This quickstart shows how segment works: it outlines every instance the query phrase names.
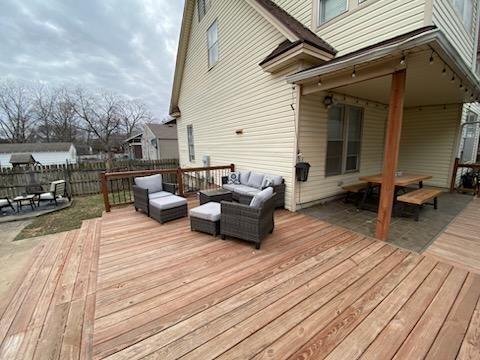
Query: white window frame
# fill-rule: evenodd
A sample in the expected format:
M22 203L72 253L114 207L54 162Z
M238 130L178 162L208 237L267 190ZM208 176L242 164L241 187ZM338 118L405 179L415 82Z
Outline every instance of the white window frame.
M210 69L212 68L218 63L219 59L219 43L218 28L218 24L217 20L214 20L210 26L207 31L207 45L208 51L207 50L208 61L208 68ZM216 41L214 41L211 45L210 42L210 32L215 26L216 32ZM211 57L210 55L212 50L213 50L216 49L216 58L211 63Z
M205 16L207 14L208 10L210 7L210 0L197 0L197 1L198 21L201 22L201 21Z
M362 107L345 104L336 104L335 106L342 107L343 135L342 151L341 162L341 168L340 173L327 173L328 145L329 140L328 131L328 122L327 125L327 142L325 158L325 177L331 177L360 172L361 158L361 154L363 143L364 115L364 110ZM347 164L348 150L348 141L349 135L348 131L349 127L349 122L348 109L351 108L357 109L361 111L360 138L360 143L358 155L357 160L357 165L355 169L349 170L346 169ZM327 122L331 119L327 118Z
M343 0L341 1L345 1L345 10L333 17L328 19L324 19L323 14L324 5L326 0L315 0L316 2L317 7L317 12L316 16L317 20L317 27L323 26L323 25L344 14L349 11L349 0Z
M187 125L187 142L188 148L189 160L190 162L195 161L195 151L194 140L193 129L193 125Z

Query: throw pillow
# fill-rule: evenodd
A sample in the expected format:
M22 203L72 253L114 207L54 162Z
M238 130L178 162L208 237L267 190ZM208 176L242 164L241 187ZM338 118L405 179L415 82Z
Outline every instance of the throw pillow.
M261 188L264 189L268 187L273 187L274 185L274 181L272 177L268 175L266 175L263 180Z
M273 187L269 187L261 191L253 197L250 203L250 206L254 208L261 208L266 201L270 199L273 195Z
M227 183L229 184L236 185L240 184L240 176L239 172L232 172L228 174L228 179Z

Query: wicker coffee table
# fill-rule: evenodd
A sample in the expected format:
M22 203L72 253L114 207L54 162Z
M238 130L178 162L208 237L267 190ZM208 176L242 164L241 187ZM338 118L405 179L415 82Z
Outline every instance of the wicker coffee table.
M231 202L232 200L232 194L230 191L223 189L216 189L212 190L203 190L199 192L199 195L200 205L202 205L209 202L216 202L220 203L222 201L227 201Z

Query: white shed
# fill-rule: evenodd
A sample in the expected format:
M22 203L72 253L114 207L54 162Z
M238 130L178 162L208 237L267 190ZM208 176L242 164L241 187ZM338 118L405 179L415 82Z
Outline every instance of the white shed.
M13 154L31 154L37 163L41 165L54 165L73 164L77 163L76 147L71 143L15 143L11 144L0 144L0 168L13 167L10 161Z

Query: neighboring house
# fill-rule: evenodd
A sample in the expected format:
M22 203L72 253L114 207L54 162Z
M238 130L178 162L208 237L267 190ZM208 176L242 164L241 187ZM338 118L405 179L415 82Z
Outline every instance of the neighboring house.
M31 155L36 162L41 165L52 165L75 164L77 163L77 154L75 146L71 143L17 143L13 144L0 144L0 167L4 168L7 167L12 167L11 160L13 156L15 162L19 154L24 154L20 157L25 157L25 154L30 155Z
M422 0L186 0L169 114L177 120L181 166L201 166L203 156L210 156L212 165L235 163L237 168L282 175L287 183L286 207L293 210L324 201L341 193L342 184L356 182L360 176L383 172L384 157L398 170L434 176L426 185L448 187L457 150L463 104L477 101L480 94L479 78L477 74L478 1ZM312 164L307 182L295 182L295 163L301 159ZM386 133L391 140L386 149ZM396 140L401 135L400 146Z
M85 144L75 144L76 151L77 155L77 162L90 161L93 159L95 159L95 155L94 155L92 146Z
M469 104L465 106L462 117L461 132L461 136L458 156L461 163L474 163L478 161L478 157L480 142L480 104L476 103L477 104Z
M177 159L179 158L177 134L177 126L173 124L146 123L144 127L142 135L142 159L147 160Z
M143 133L139 133L125 140L124 145L125 152L130 160L140 160L143 158L142 141L142 137Z

